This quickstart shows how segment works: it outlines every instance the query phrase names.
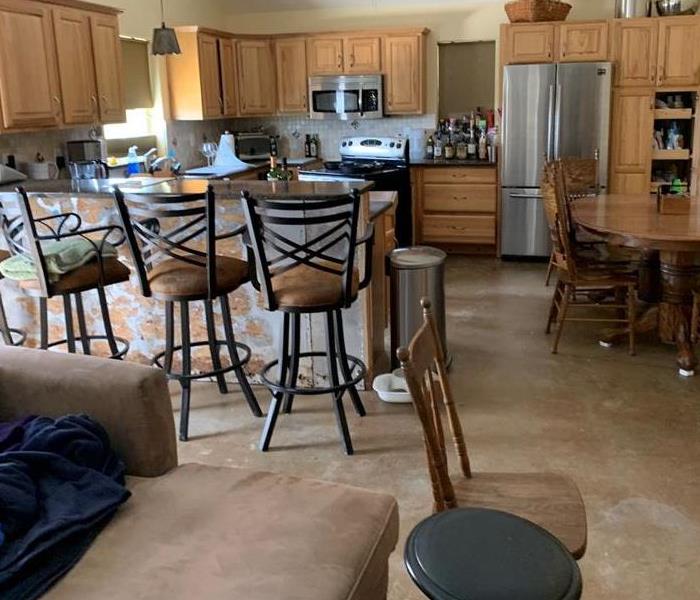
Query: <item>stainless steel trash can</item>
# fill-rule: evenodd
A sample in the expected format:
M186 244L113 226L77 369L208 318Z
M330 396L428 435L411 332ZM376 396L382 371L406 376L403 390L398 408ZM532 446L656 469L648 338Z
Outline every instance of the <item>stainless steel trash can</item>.
M428 297L432 303L432 307L445 353L448 366L452 360L446 343L445 310L444 275L445 263L447 256L441 249L423 246L395 249L389 256L389 263L391 283L391 353L393 369L400 365L395 353L399 347L408 346L412 338L423 322L422 308L420 302L422 297Z

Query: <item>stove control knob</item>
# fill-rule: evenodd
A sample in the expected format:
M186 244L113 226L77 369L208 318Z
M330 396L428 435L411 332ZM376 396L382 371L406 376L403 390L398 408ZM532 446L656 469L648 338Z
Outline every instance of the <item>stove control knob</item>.
M342 147L346 147L347 146L347 142L343 141L342 143Z
M392 142L388 145L392 148L396 147L395 146L395 143L393 142Z
M351 142L350 140L348 143L348 146L352 146L353 144L352 140Z
M400 142L396 144L396 148L399 149L403 148L402 147L402 145Z

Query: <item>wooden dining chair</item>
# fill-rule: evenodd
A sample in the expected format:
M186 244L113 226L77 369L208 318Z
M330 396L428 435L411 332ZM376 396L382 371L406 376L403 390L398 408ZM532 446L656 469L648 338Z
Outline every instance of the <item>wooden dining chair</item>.
M545 178L551 186L556 207L554 245L554 265L557 272L557 282L550 309L546 329L546 334L550 334L552 325L556 323L557 327L551 351L556 355L565 321L620 324L626 327L629 339L629 355L635 355L636 292L638 279L636 273L626 271L616 264L595 263L581 259L577 252L569 199L561 163L557 162L545 168ZM591 307L603 308L614 311L615 315L600 317L583 316L571 317L570 310Z
M563 543L575 558L581 558L585 552L587 541L587 528L585 507L577 486L569 477L554 473L473 473L461 423L447 375L444 352L428 298L421 300L425 320L408 347L399 349L397 353L405 374L408 387L423 429L434 502L435 512L461 507L479 507L504 511L533 522L551 533ZM450 478L440 398L444 407L451 435L460 466L461 476Z

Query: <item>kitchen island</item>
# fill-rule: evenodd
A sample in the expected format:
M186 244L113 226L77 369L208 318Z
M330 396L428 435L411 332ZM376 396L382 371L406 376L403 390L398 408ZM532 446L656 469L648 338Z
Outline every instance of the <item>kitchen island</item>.
M296 199L308 199L347 193L357 188L362 196L360 236L370 221L375 223L375 243L373 253L373 279L369 287L361 293L360 299L345 314L348 352L363 359L368 367L368 380L388 368L389 361L384 342L387 298L383 255L391 249L396 194L391 192L371 192L372 184L364 182L343 183L321 182L212 181L189 179L175 179L158 182L150 179L139 186L127 180L61 180L20 182L29 194L37 194L35 200L38 210L50 215L71 211L80 214L84 226L118 223L111 191L116 183L127 193L178 194L203 191L211 184L216 196L218 230L227 231L244 221L240 197L245 189L255 196ZM133 277L131 283L108 287L109 300L117 335L131 341L131 351L127 358L145 363L162 348L164 338L162 309L157 302L142 297ZM276 357L281 315L263 310L261 300L251 285L246 285L231 295L231 303L238 339L252 348L254 354L249 367L254 377L264 364ZM14 283L6 280L1 287L11 323L28 331L30 345L36 345L38 329L37 311L33 300L23 296ZM323 329L313 318L307 318L303 326L302 343L312 350L324 347ZM217 252L243 258L245 254L239 237L217 245ZM0 200L8 214L15 210L16 195L13 184L0 187ZM59 304L50 303L52 338L62 337L62 317ZM202 326L199 337L205 338L201 306L193 311L193 327ZM315 379L324 374L309 367L301 376ZM96 303L86 302L86 313L89 317L96 309ZM126 249L122 246L119 251L127 261ZM363 265L363 256L358 256L358 265ZM199 364L195 355L194 365Z

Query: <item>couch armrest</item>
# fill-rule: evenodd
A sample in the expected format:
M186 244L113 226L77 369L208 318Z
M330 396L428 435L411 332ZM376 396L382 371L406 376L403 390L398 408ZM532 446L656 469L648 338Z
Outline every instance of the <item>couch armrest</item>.
M177 466L177 450L173 417L166 380L163 371L126 362L24 348L0 347L0 421L33 414L52 417L80 413L87 414L102 424L109 434L114 447L126 464L128 474L145 477L159 476Z

